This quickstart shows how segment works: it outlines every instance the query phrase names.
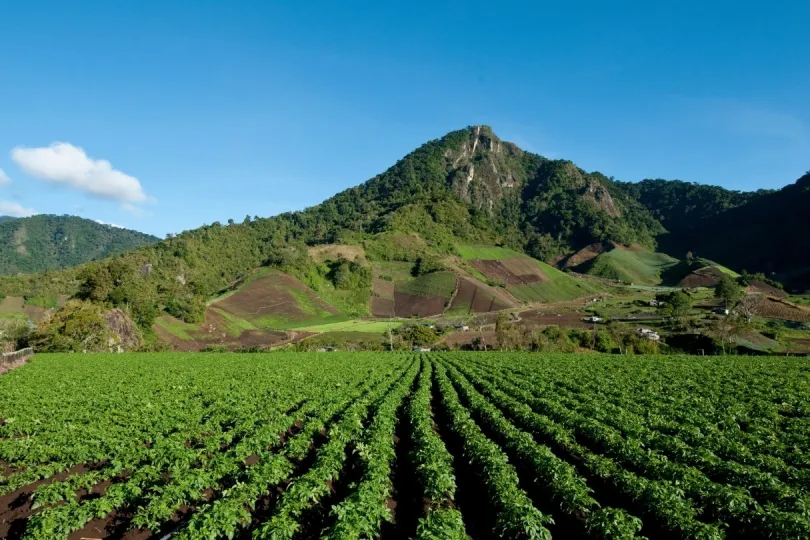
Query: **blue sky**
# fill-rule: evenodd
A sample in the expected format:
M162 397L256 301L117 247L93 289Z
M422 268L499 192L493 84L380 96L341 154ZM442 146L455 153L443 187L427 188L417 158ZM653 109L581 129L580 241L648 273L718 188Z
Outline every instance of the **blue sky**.
M738 189L777 188L793 182L810 167L810 46L806 36L810 2L796 1L564 2L319 2L224 1L52 2L32 0L0 3L0 178L0 210L75 214L161 235L246 215L267 216L316 204L334 193L372 177L425 141L470 124L490 124L500 137L548 157L571 159L583 168L634 181L649 177L676 178Z

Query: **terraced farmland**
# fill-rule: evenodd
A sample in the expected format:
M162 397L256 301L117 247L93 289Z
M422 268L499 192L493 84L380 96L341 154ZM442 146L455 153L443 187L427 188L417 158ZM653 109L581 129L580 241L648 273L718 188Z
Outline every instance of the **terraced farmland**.
M810 365L803 359L773 358L614 357L509 353L160 354L38 355L31 363L0 378L0 537L44 539L73 538L422 538L426 539L501 538L807 538L810 534Z

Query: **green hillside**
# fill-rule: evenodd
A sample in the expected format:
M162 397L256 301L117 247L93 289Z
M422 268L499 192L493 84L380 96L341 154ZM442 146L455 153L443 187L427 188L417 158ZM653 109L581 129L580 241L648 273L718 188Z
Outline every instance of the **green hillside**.
M660 285L663 280L662 274L668 269L676 265L678 260L665 254L643 250L629 249L620 246L600 254L576 270L595 276L620 282L644 285Z
M293 276L347 318L369 316L373 281L404 282L406 269L413 275L445 270L445 263L461 255L460 269L491 287L502 287L525 302L566 300L589 294L598 286L527 258L524 253L539 261L557 260L595 243L641 246L641 252L612 251L597 259L595 273L636 283L655 283L674 261L653 252L669 221L678 235L674 217L703 194L679 188L663 194L658 184L639 190L598 173L582 170L569 161L545 159L501 140L487 126L472 126L423 145L380 174L313 207L268 218L248 217L225 224L216 222L110 258L102 248L87 255L84 237L66 242L84 255L107 258L57 272L0 278L0 295L52 298L62 294L126 309L145 330L163 313L195 325L203 321L207 303L262 267L272 267ZM732 197L725 203L723 192L715 190L694 219L706 219L742 210L778 194ZM313 259L307 249L326 244L354 247L365 256L359 262L327 250ZM789 255L794 266L806 259L807 250ZM34 250L30 231L26 228L25 252ZM22 233L12 234L12 251L17 252ZM797 212L783 197L779 199L786 212ZM11 220L0 227L19 228L20 220ZM120 234L118 229L100 226L106 235ZM726 263L706 249L699 254ZM77 264L87 259L74 258L58 264ZM112 242L92 241L93 246L112 246ZM664 208L658 214L650 204ZM499 262L487 268L486 261ZM391 264L387 274L383 264Z
M716 261L726 267L753 272L760 272L784 281L800 290L810 287L810 236L804 233L810 226L807 210L810 205L810 170L800 178L779 190L760 190L752 192L736 192L717 187L677 181L650 180L634 184L619 184L620 188L640 203L669 231L658 237L659 249L681 259L687 252Z
M508 291L519 300L526 302L537 302L546 303L570 300L601 291L600 285L588 281L572 277L556 268L540 261L534 261L548 279L527 285L508 287Z
M159 241L157 237L134 231L98 223L94 221L73 216L37 215L32 217L0 220L0 274L28 273L60 269L81 264L143 246L153 244Z
M504 247L481 245L461 245L456 248L466 262L464 267L470 274L479 279L490 282L502 282L508 292L522 302L531 303L536 302L545 303L571 300L600 290L597 284L569 275L550 265Z
M456 275L452 272L434 272L405 281L396 284L395 290L415 296L424 297L438 296L448 300L451 297L456 286Z

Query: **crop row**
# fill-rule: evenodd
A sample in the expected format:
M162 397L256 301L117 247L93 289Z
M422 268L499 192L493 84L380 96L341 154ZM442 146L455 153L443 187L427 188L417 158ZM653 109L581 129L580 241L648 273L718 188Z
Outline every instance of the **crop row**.
M99 535L89 528L113 521L141 534L182 540L251 537L258 539L414 537L423 540L489 537L524 539L737 538L810 538L810 497L806 441L810 440L810 370L799 361L771 359L718 361L693 358L654 358L578 357L514 353L358 354L44 356L0 379L0 501L0 536L10 534L7 518L24 538L49 539Z

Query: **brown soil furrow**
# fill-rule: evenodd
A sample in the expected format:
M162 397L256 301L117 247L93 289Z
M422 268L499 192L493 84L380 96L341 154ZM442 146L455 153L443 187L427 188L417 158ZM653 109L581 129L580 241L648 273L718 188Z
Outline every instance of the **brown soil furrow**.
M32 495L38 487L57 481L62 481L74 474L84 474L98 467L98 465L91 466L83 464L73 467L48 478L32 483L0 498L0 538L19 538L24 531L29 517L34 513Z

